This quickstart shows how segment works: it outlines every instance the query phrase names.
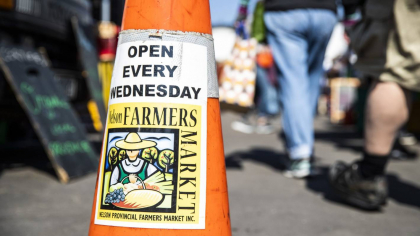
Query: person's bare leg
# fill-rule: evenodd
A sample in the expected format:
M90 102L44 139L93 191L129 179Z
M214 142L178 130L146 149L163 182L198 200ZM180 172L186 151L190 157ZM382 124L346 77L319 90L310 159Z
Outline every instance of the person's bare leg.
M395 137L399 129L406 121L409 113L407 93L401 87L395 83L376 82L372 87L368 97L366 109L365 124L365 151L361 160L359 160L349 165L339 162L332 166L330 170L330 181L335 190L347 201L362 208L372 210L380 209L386 202L387 196L387 186L386 182L385 171Z
M399 129L407 120L409 115L408 97L408 93L398 85L396 83L388 82L377 82L372 86L367 103L365 121L365 152L371 154L380 156L387 155L390 153L394 140Z

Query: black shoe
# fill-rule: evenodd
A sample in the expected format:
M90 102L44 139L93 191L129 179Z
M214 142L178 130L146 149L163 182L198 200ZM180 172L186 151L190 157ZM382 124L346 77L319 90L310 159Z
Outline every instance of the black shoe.
M372 179L366 179L361 176L359 169L359 163L357 162L348 165L343 162L336 162L330 169L329 177L330 183L335 192L342 198L348 202L356 206L366 210L379 210L382 206L386 204L387 192L387 184L384 176L379 176Z

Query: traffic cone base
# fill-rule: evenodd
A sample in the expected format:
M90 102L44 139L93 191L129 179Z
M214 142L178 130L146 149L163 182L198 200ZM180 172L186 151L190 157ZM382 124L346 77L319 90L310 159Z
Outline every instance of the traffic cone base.
M218 89L212 37L209 33L208 0L200 0L208 11L200 21L177 23L165 20L171 17L178 20L184 15L187 20L198 17L197 13L187 14L173 13L163 20L148 13L141 16L151 20L135 21L148 23L132 23L135 18L141 15L139 11L161 4L160 0L142 1L127 0L124 16L123 29L120 34L110 91L108 114L96 187L89 235L205 235L230 235L230 225L226 178L218 96ZM200 9L190 0L181 0L183 8ZM168 11L168 6L164 9L159 9L156 14Z

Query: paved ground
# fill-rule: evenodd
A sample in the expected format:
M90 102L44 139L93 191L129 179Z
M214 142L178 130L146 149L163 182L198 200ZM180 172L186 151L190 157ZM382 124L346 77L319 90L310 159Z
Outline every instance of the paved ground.
M298 236L303 235L371 236L420 235L420 161L404 162L392 162L389 169L390 199L387 207L384 212L378 213L366 212L355 209L340 202L331 194L324 176L301 181L284 178L281 173L282 168L281 159L285 157L285 153L277 135L245 135L230 130L230 124L237 116L231 113L223 113L224 137L233 235L259 235L263 236L286 235ZM13 235L74 236L87 234L96 175L93 174L75 181L68 185L61 185L45 166L41 168L16 166L5 170L0 177L0 235ZM320 118L316 120L316 151L321 167L325 174L328 165L338 159L350 161L358 157L362 142L349 128L335 127L329 124L326 119Z

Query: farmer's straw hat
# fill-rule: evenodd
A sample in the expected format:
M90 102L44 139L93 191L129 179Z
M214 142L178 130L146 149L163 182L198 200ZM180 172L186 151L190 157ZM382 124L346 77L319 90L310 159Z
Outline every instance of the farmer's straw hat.
M115 146L116 146L122 149L129 150L135 150L142 149L155 146L157 145L156 142L147 140L142 140L138 134L139 133L133 132L131 132L126 136L124 140L120 140L116 142Z

